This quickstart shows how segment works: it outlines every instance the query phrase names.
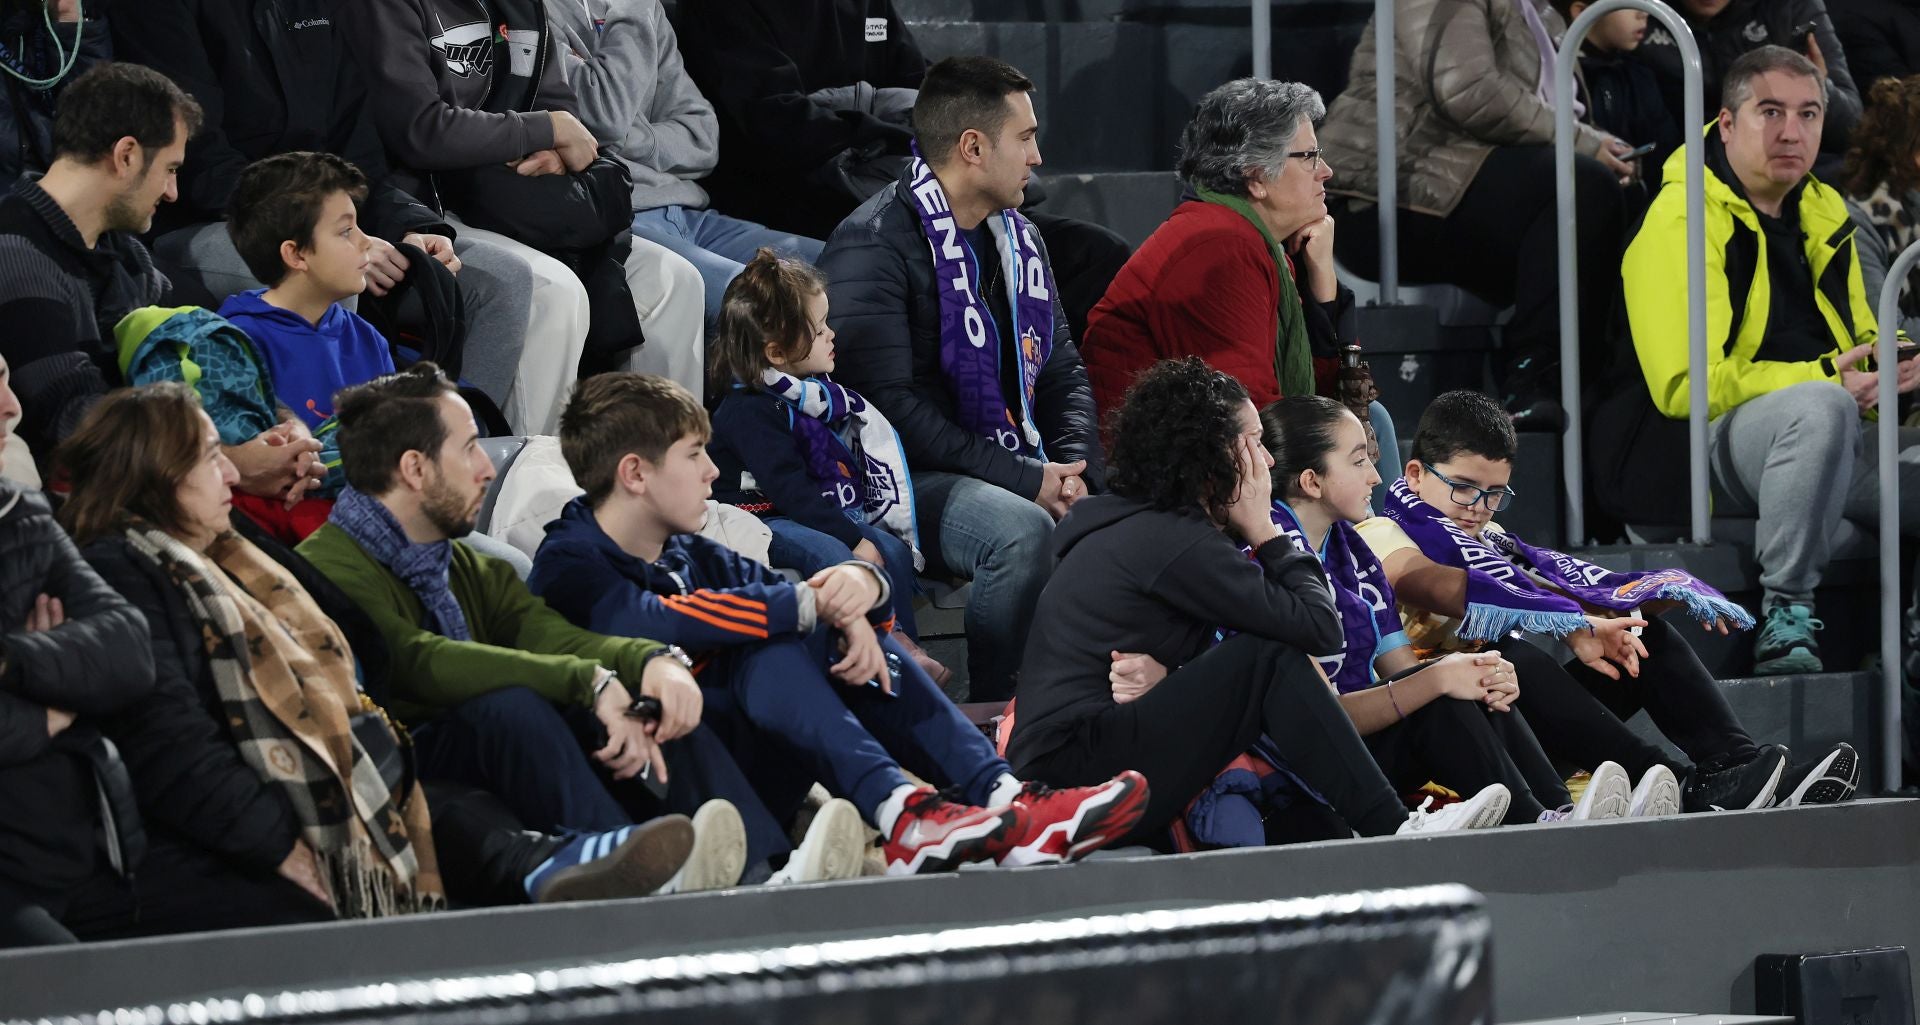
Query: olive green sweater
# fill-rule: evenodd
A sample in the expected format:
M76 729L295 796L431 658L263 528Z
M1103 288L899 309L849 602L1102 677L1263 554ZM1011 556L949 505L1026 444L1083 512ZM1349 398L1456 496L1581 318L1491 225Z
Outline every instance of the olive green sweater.
M507 563L478 554L462 543L454 543L449 579L451 589L467 619L473 641L455 641L424 628L425 609L408 587L334 524L328 522L298 546L298 552L336 584L372 619L390 649L392 698L389 713L407 723L421 724L461 701L507 686L524 686L559 704L591 706L596 668L603 665L618 672L628 688L637 690L647 656L662 645L650 640L611 637L575 627L531 593Z

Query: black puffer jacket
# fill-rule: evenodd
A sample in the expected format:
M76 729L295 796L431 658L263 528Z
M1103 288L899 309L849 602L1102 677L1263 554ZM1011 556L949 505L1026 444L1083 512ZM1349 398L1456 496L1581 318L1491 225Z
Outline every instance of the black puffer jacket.
M1044 475L1040 461L1010 451L960 426L954 419L954 397L940 370L939 305L932 255L905 179L868 199L832 233L819 264L829 280L829 320L838 337L837 377L872 402L890 421L901 438L910 467L914 472L943 471L974 477L1029 499L1038 495ZM1052 354L1035 382L1034 417L1047 457L1056 462L1088 461L1083 477L1092 493L1104 490L1105 470L1091 388L1056 288ZM1045 243L1035 231L1036 241L1045 257Z
M55 521L43 497L0 480L0 768L0 879L31 889L56 892L87 878L96 869L98 798L92 766L102 749L91 723L124 710L151 692L153 677L147 635L140 614L96 576ZM64 609L65 624L47 632L28 632L24 628L38 595L58 597ZM79 720L56 737L48 738L48 707L74 712Z

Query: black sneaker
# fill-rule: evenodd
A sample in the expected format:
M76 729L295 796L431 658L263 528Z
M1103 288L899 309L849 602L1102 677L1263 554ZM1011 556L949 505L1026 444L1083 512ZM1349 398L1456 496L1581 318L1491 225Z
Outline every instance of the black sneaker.
M1518 361L1508 370L1505 392L1502 397L1502 405L1509 415L1517 432L1563 432L1567 425L1567 416L1559 400L1558 362L1538 363L1531 356Z
M1778 788L1786 794L1778 802L1779 807L1792 807L1802 805L1837 803L1853 798L1860 780L1861 766L1855 749L1846 743L1840 743L1822 759L1786 772Z
M1738 765L1707 763L1696 766L1683 789L1682 806L1684 813L1767 808L1771 805L1790 756L1789 749L1780 745L1762 745L1753 759Z

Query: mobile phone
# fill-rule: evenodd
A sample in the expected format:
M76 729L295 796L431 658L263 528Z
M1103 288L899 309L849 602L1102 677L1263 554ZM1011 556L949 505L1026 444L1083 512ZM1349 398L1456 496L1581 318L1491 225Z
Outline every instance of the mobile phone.
M669 784L660 778L654 770L654 764L650 760L634 778L640 782L656 799L663 802L668 798Z
M881 680L877 677L867 682L866 686L870 687L888 697L897 697L901 678L901 657L892 651L885 651L885 668L890 686L883 686Z
M1656 147L1657 143L1648 143L1633 148L1619 157L1622 160L1632 160L1646 155L1652 152Z
M1896 349L1896 361L1903 362L1920 355L1920 345L1899 345Z
M1793 29L1789 38L1797 45L1803 43L1809 34L1813 33L1816 27L1816 21L1809 20Z

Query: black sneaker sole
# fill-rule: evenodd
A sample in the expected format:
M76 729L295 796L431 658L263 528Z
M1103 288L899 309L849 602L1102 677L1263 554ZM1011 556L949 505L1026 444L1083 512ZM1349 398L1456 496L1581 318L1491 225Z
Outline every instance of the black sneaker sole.
M1828 756L1828 764L1818 767L1796 790L1780 803L1785 806L1841 803L1854 796L1860 779L1860 767L1856 752L1849 745L1839 748Z

